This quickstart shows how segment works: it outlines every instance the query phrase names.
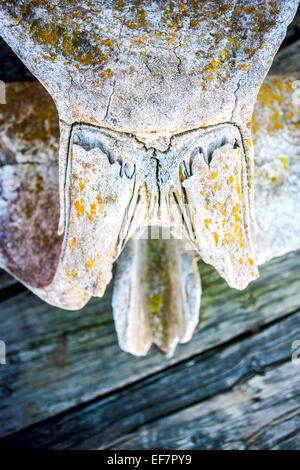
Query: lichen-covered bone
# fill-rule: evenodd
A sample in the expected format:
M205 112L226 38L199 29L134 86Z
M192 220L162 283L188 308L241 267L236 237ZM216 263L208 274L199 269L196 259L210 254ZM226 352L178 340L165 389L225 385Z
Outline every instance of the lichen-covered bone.
M59 263L62 239L57 233L59 214L58 187L58 154L59 140L58 117L54 103L43 87L37 82L6 84L6 104L0 108L0 265L44 300L60 308L73 309L82 308L91 297L69 281Z
M59 133L57 128L58 116L52 100L40 84L24 83L6 84L6 104L1 106L0 123L0 185L1 189L0 212L0 228L1 264L5 263L6 267L16 276L33 287L43 287L49 284L53 279L59 259L61 238L57 233L57 217L59 213L59 205L57 197L58 185L58 163L57 158Z
M258 229L256 238L258 263L262 264L274 257L283 255L288 251L300 249L300 217L299 205L300 183L300 73L277 76L270 76L266 78L259 93L254 115L252 130L255 154L255 210Z
M113 303L114 318L120 346L124 350L137 355L143 355L147 353L152 343L169 356L173 355L177 342L184 343L190 340L198 322L200 305L201 289L199 272L194 254L184 246L184 242L180 240L168 239L155 239L148 237L144 239L130 241L125 248L118 262L114 284Z
M52 197L58 193L57 169L58 125L54 104L40 84L36 83L15 83L6 85L8 101L6 106L1 107L0 119L1 155L7 157L2 162L0 170L2 185L0 202L2 239L7 242L1 245L1 266L17 277L45 301L62 308L73 309L82 307L91 297L72 282L73 276L67 277L62 263L56 257L47 255L49 245L40 247L36 240L41 239L52 230L54 252L59 253L62 240L56 234L59 216L58 205ZM190 337L198 319L200 288L199 281L193 267L196 261L194 252L185 252L181 241L171 240L154 240L152 231L151 239L131 240L121 255L117 269L113 300L114 317L121 347L137 355L145 354L153 340L168 354L172 353L177 342L185 341ZM255 171L256 189L255 204L258 229L257 240L257 256L260 265L267 259L300 248L300 214L298 208L300 178L299 157L299 103L300 77L298 73L285 76L267 77L259 94L255 109L252 129L255 148ZM19 191L17 199L8 174L14 173L17 188L32 184L35 189L37 167L44 180L39 179L38 191ZM44 284L43 268L55 278L44 288L33 287L39 280L37 266L41 269L40 276ZM167 291L173 298L165 314L165 287L169 286L168 277L173 279L178 288ZM184 263L181 270L172 262L173 256ZM53 202L40 209L39 199ZM39 120L41 106L49 115ZM22 211L27 202L30 196L30 211ZM19 214L19 224L9 214ZM15 236L20 242L16 247L11 243ZM147 271L146 283L141 275L145 267ZM27 241L25 237L29 230L32 235ZM9 262L13 256L16 268ZM172 307L179 301L178 311ZM153 312L156 322L152 320L152 309L159 311ZM33 262L37 268L31 271ZM164 256L157 256L163 250ZM160 234L154 231L155 237ZM11 256L7 255L12 248ZM167 236L169 232L161 232Z
M170 136L167 150L160 150L146 146L133 135L80 125L73 126L69 152L66 184L66 218L68 222L62 257L66 272L80 288L94 295L101 295L110 279L112 265L129 237L141 226L158 224L162 226L170 224L170 228L175 234L181 231L185 238L190 239L205 261L213 264L232 287L243 288L257 276L251 237L246 163L240 130L230 123Z
M180 190L185 191L184 207L180 207L189 236L207 261L212 263L233 287L244 288L257 273L253 242L255 228L253 206L253 157L250 132L251 116L256 94L297 7L297 0L220 2L187 0L176 4L169 2L91 0L87 2L13 0L8 3L1 0L0 33L48 90L56 103L61 124L61 137L59 165L61 213L60 230L65 233L62 260L65 271L79 287L95 295L101 295L111 275L112 261L117 258L128 237L126 227L134 228L133 218L139 196L154 201L154 212L176 191L182 173L180 166L198 150L199 156L191 167L193 174L183 174ZM111 132L119 133L111 149L82 147L82 140L73 141L76 122L99 131L100 141ZM213 141L212 161L205 161L205 154L200 152L212 125L218 129L228 124L224 142ZM184 145L173 161L174 153L168 143L179 134L183 135ZM123 140L127 141L132 134L131 144L122 155L123 180L114 155L124 150ZM234 127L239 131L238 143L229 141ZM226 173L226 151L229 155L231 175ZM203 201L194 188L203 184ZM156 214L148 212L144 216L151 224ZM143 182L137 178L145 168L149 168ZM198 140L193 147L190 143L196 132ZM206 205L211 215L203 220ZM84 185L84 197L80 197L80 184ZM219 181L213 184L214 177L216 171ZM145 148L134 150L138 143ZM203 172L207 175L204 185ZM89 222L94 224L89 231Z

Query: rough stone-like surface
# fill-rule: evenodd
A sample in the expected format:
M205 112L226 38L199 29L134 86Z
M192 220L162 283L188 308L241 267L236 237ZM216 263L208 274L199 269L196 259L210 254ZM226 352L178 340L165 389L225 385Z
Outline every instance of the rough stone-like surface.
M31 208L29 220L21 209L26 202L28 195L27 191L22 191L15 202L16 206L9 205L9 210L14 212L22 222L16 232L7 211L7 202L2 196L1 205L4 209L1 216L6 220L4 240L13 235L23 242L14 249L12 254L7 258L7 247L2 253L2 266L24 282L38 295L48 302L59 307L68 309L79 308L88 301L90 296L74 285L60 264L54 280L47 286L41 289L34 288L33 272L39 273L37 281L42 278L44 263L47 258L46 272L54 275L58 261L56 257L45 258L47 251L45 247L41 247L35 241L44 235L41 229L47 220L47 230L51 230L53 249L58 253L60 249L61 238L55 236L58 223L57 187L57 166L58 126L54 105L43 88L37 83L29 84L12 84L7 86L8 104L0 109L2 154L7 160L1 167L3 189L8 201L12 200L14 193L11 189L9 175L14 174L17 187L36 184L34 176L37 170L48 176L44 181L43 190L29 192ZM255 150L256 211L258 224L257 245L258 251L257 255L260 265L267 259L300 247L299 232L298 190L299 184L299 129L298 104L299 76L295 75L270 77L265 80L256 104L252 128ZM114 306L114 311L122 347L141 354L141 344L135 345L129 341L137 326L136 320L137 304L140 298L127 309ZM128 248L121 257L119 271L121 278L117 283L132 280L124 274L141 268L140 264L128 254L133 248ZM49 130L49 124L47 118L37 123L36 116L39 112L36 103L47 104L47 111L52 118L52 132L43 134L39 125ZM30 230L32 235L28 249L35 251L33 256L27 256L24 232ZM132 320L126 332L117 323L122 322L121 311ZM47 209L46 213L40 210L41 201L53 201L52 210ZM147 240L149 244L163 243L166 247L166 254L172 248L167 246L170 240ZM195 316L191 315L190 322L184 326L191 332L196 322ZM126 293L116 286L115 299L121 298ZM31 128L26 126L26 120L34 124L35 133L31 137L29 132ZM160 276L159 270L153 270L153 279ZM170 342L181 336L175 331L175 337L170 336ZM35 226L29 223L32 218L39 223ZM14 256L16 267L8 262ZM145 334L140 323L140 335ZM7 145L11 150L8 159ZM31 270L34 262L37 270ZM197 297L199 290L192 293ZM6 143L5 152L2 142ZM27 266L28 272L22 271ZM145 306L150 306L146 299ZM145 341L144 350L148 347ZM23 109L19 102L23 101ZM27 130L25 137L23 129ZM28 178L23 179L25 173ZM38 139L39 134L43 140Z
M121 349L137 355L146 355L152 343L169 356L173 355L176 345L190 340L198 322L200 305L201 289L199 272L194 254L186 247L182 241L171 239L146 239L142 240L133 240L128 243L117 264L112 304L116 329ZM150 229L154 231L156 227L151 227Z
M58 222L57 188L57 160L58 132L54 106L42 87L36 83L29 84L12 84L7 87L8 97L7 106L2 107L0 132L2 145L2 153L7 161L1 165L3 188L9 202L13 196L8 176L14 174L17 186L37 184L33 176L38 169L48 175L43 186L29 193L32 210L29 220L21 209L26 203L26 191L22 192L17 201L16 211L13 206L9 206L10 211L17 212L22 223L18 225L18 231L14 230L15 225L7 225L11 220L7 215L7 202L2 196L1 205L4 209L1 217L6 214L6 240L12 232L22 242L17 246L18 250L13 252L16 268L7 261L6 250L2 251L2 266L24 282L38 295L48 302L63 308L80 308L90 297L71 282L72 276L68 278L60 266L52 283L42 289L34 288L33 272L39 273L37 281L42 278L46 249L30 239L29 248L24 245L24 230L30 230L35 241L44 234L40 229L47 220L47 230L52 230L51 235L55 252L59 252L62 239L55 236ZM259 262L300 247L299 235L298 198L299 173L298 166L299 139L297 95L299 87L299 75L293 75L267 78L258 96L253 122L253 136L255 149L256 212L258 223L257 245ZM120 261L121 276L127 283L129 278L122 274L142 267L128 255L132 248L127 249ZM47 104L47 111L52 118L52 132L42 134L40 127L49 129L48 119L37 122L38 108L35 103ZM133 330L137 327L136 317L138 298L136 303L127 309L123 307L124 314L130 317ZM130 329L120 335L121 346L130 349L128 338L133 337ZM46 270L54 275L58 260L53 256L47 261ZM52 211L45 213L39 209L42 200L47 201L53 200ZM117 329L123 329L117 325L121 320L121 308L114 307ZM34 124L35 134L30 136L25 117ZM141 353L141 346L131 343L132 352ZM115 289L115 299L121 298L126 292ZM195 324L195 316L191 315L191 322L184 327L192 329ZM34 256L27 257L26 247L34 251ZM18 271L18 266L28 269L27 278L25 271ZM35 226L30 223L31 217L39 223ZM152 240L152 250L154 243L163 243L158 240ZM153 278L160 272L153 269ZM10 161L8 159L7 145L10 150ZM31 266L35 262L36 272ZM4 141L6 146L6 153L3 149ZM163 242L167 248L168 239ZM197 297L199 290L193 293ZM22 99L23 108L19 107ZM28 131L23 136L23 129ZM26 149L24 154L19 149ZM147 349L147 342L142 346ZM144 334L141 327L140 335ZM24 180L24 174L29 175ZM145 306L149 305L146 299ZM39 134L43 140L38 139Z
M6 85L6 105L1 105L0 114L0 182L1 188L0 211L0 224L1 264L17 277L32 287L41 287L47 285L51 282L56 270L60 254L61 237L57 236L57 220L59 212L58 193L58 163L57 158L59 133L57 124L58 118L56 110L50 97L39 83L18 83Z
M7 103L1 106L0 113L0 259L0 265L30 288L34 292L46 301L61 308L73 309L83 307L91 296L74 286L63 274L59 265L62 237L57 234L59 214L58 185L58 146L59 140L58 117L54 103L39 83L20 83L6 84Z
M256 238L258 263L261 264L274 257L299 248L300 220L299 204L300 184L300 74L293 74L267 77L260 90L256 104L252 128L255 156L255 210L258 229Z
M297 1L285 1L199 2L188 1L180 3L92 1L77 4L63 1L44 2L36 1L1 2L0 33L50 92L57 106L60 122L59 176L60 208L59 234L64 232L63 246L56 235L51 238L53 257L47 264L45 277L37 278L40 247L37 243L28 265L13 261L25 258L26 244L22 244L9 233L24 236L32 245L43 210L43 196L36 198L35 220L24 233L14 230L22 221L24 199L20 196L25 175L27 192L33 195L34 173L37 165L41 166L48 183L51 179L49 168L56 168L54 153L48 158L50 144L37 153L39 145L21 149L19 159L23 165L31 165L25 174L9 173L8 160L18 154L20 142L9 140L13 126L3 126L4 177L3 182L8 195L4 194L2 227L10 242L2 246L2 264L49 302L71 308L87 301L90 295L102 296L111 277L112 265L137 229L156 224L170 228L173 235L186 239L205 261L214 265L230 286L241 289L258 276L257 263L272 257L274 233L264 214L259 245L264 257L256 258L254 246L255 228L253 204L253 152L250 130L252 111L257 92L296 10ZM172 353L177 342L189 338L195 325L200 286L194 271L193 278L194 289L192 306L185 288L185 276L176 281L179 264L170 277L170 311L165 308L157 315L142 301L144 309L140 312L138 302L130 304L123 315L115 314L120 340L125 349L144 354L152 341L167 353ZM193 272L194 254L183 254L177 241L170 244L165 253L173 247L180 260L185 263L187 273ZM145 338L144 345L130 343L138 324L131 319L143 311L145 319L141 334ZM125 280L126 272L137 273L136 257L126 259L126 253L120 263L120 278ZM285 230L273 253L281 254L289 247L297 247L297 234L283 240ZM277 193L298 185L296 167L293 180L285 179ZM135 289L133 282L121 283L125 291L116 292L115 299ZM150 290L156 274L152 273L139 292ZM144 259L146 251L134 241L132 246ZM35 128L27 117L24 122L24 133ZM39 180L35 185L38 195L44 178L37 172ZM51 231L57 224L56 214L47 226ZM275 213L282 202L272 197ZM184 293L178 306L176 288ZM294 140L288 150L289 155L295 155ZM31 150L35 160L22 160ZM261 201L267 200L269 194L264 185L262 192L266 191ZM268 123L275 119L266 109ZM74 285L74 302L68 295ZM288 126L282 134L289 137L291 132ZM156 317L157 329L149 327ZM36 113L37 120L48 120ZM50 197L44 203L52 206Z
M76 156L73 129L76 122L113 129L121 134L115 139L114 147L122 147L123 132L131 133L156 155L163 141L189 130L184 140L193 139L195 129L232 123L240 128L241 138L238 145L241 151L241 155L232 154L234 179L238 182L232 189L221 163L221 181L217 187L207 185L203 203L212 213L212 230L206 228L208 234L201 243L197 237L198 221L196 217L185 214L184 221L187 225L190 239L196 234L196 244L200 254L209 253L205 259L213 264L232 286L243 289L257 274L256 261L253 249L253 240L255 228L253 206L253 157L250 132L250 120L257 91L285 34L287 26L295 14L297 5L295 0L268 1L216 2L212 0L201 2L190 0L178 4L132 0L128 2L103 1L67 2L58 0L49 2L15 0L9 3L1 2L0 33L48 90L56 102L61 122L60 167L60 232L64 232L63 262L68 276L72 276L77 285L95 295L97 290L101 294L110 278L112 262L119 254L119 240L124 245L122 229L128 214L129 194L136 182L136 175L129 170L131 181L122 184L118 178L116 162L106 150L105 155L86 155L84 165L90 165L89 158L109 176L107 183L90 168L89 179L85 183L86 200L90 208L89 215L95 222L91 240L84 216L84 198L77 199L76 180L73 170L81 162L83 155ZM161 180L164 176L156 169L157 187L153 195L159 194L155 205L160 206L161 184L169 191L176 188L181 162L190 158L192 152L200 151L203 135L199 135L197 146L184 148L171 173L169 184ZM237 190L243 200L239 207L235 204L235 213L223 214L224 226L219 228L219 214L215 208L224 200L227 213L230 206L230 194ZM99 208L94 200L100 188L110 203L103 213L103 196ZM197 197L189 181L185 203L193 206ZM211 142L214 151L230 142L230 131L223 141ZM101 254L94 244L100 232L104 241ZM215 178L208 159L206 163L208 177ZM172 153L167 148L164 160L170 161ZM150 162L144 154L140 159L150 167ZM162 158L157 158L157 165L162 165ZM102 226L108 235L104 240ZM100 128L98 133L110 132ZM147 191L153 192L146 182ZM94 152L90 147L85 153ZM224 194L212 194L222 190ZM155 171L153 164L150 173Z
M265 1L261 0L223 1L208 0L197 2L190 0L176 3L144 0L139 1L89 0L84 2L55 0L49 1L12 0L8 3L1 0L1 34L34 74L47 88L58 106L60 117L70 123L76 121L102 125L120 130L135 131L177 132L183 130L230 120L234 108L238 111L236 115L243 119L252 112L253 100L276 51L285 35L288 23L293 19L298 2L294 0Z

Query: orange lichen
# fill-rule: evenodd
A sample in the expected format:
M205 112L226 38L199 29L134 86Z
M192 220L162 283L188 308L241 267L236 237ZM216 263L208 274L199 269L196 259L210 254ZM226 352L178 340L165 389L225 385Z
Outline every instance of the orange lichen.
M204 219L204 224L205 222L206 229L210 229L209 228L208 224L212 222L212 220L210 219Z
M77 213L77 217L84 216L84 208L83 199L81 199L79 203L78 199L75 203L75 209Z
M219 245L218 244L219 237L217 233L216 232L213 234L215 241L215 246Z
M288 170L291 168L287 165L287 161L286 158L282 157L281 159L280 157L280 160L283 164L285 169Z
M85 186L86 182L82 182L82 181L83 180L79 179L79 186L80 192L82 192Z
M88 266L88 268L91 269L93 268L95 261L94 257L93 259L92 257L89 262L88 260L88 264L87 262Z
M87 213L87 216L90 222L94 221L94 217L92 217L96 214L96 210L97 208L96 203L92 203L94 204L91 204L91 207L90 214Z

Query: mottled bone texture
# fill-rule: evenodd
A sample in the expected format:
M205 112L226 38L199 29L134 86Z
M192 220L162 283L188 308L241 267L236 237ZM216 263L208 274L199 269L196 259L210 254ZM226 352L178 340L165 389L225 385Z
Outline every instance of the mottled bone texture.
M7 104L1 107L0 120L0 265L30 288L34 292L46 301L61 308L73 309L82 308L89 299L89 295L73 285L61 271L59 263L62 239L57 233L59 213L58 188L58 160L59 132L57 111L51 98L40 83L20 83L6 84Z
M212 263L232 287L243 288L258 275L253 243L255 228L253 206L253 156L249 126L256 94L298 6L295 0L273 2L263 1L216 2L212 0L197 2L190 0L173 5L162 2L138 2L93 1L78 3L57 0L52 2L24 1L1 2L0 31L4 38L45 86L55 100L61 122L61 136L59 165L61 217L60 232L65 232L62 259L66 272L78 286L94 295L101 295L111 276L112 261L120 254L120 244L124 246L128 235L123 225L133 224L129 216L135 211L137 202L129 196L146 198L150 191L156 212L162 203L161 194L177 190L177 179L192 176L192 181L182 181L184 207L180 208L188 235L206 261ZM197 142L189 143L197 129L209 132L210 126L223 126L230 122L239 129L239 138L230 143L233 126L228 126L228 135L210 143L214 148L206 169L197 163L200 175L190 161L193 153L198 152L204 165L205 153L200 154L207 136L199 134ZM109 128L119 132L119 137L112 139L113 150L104 146L101 137L98 150L91 147L80 149L82 139L74 143L74 127L78 122L97 127L100 134L105 138ZM168 147L171 138L187 131L193 132L184 138L186 143L176 156L177 166ZM123 152L121 162L129 160L122 184L118 179L118 163L112 150ZM180 163L187 160L195 175L181 172ZM202 169L206 174L206 180L214 179L216 165L218 181L204 186ZM126 146L126 133L134 134L133 145ZM226 153L231 155L228 176L224 164ZM84 184L85 197L78 198L78 184ZM203 185L204 197L200 200L196 188ZM135 182L139 171L144 171L144 181ZM206 207L210 213L205 222L201 208ZM89 175L80 183L77 172ZM138 141L145 146L134 151ZM155 156L159 152L165 152L164 159ZM101 251L95 244L100 237ZM152 224L153 212L147 222ZM120 178L124 174L121 163ZM89 221L94 224L89 231Z
M190 340L198 321L199 315L201 291L200 278L194 254L186 248L181 240L171 240L155 239L151 238L140 240L129 241L119 260L114 284L113 303L114 318L120 346L124 350L137 355L145 355L153 343L169 356L173 355L177 342L184 343Z
M195 252L181 250L174 240L142 240L132 240L121 255L117 268L113 303L116 326L122 348L135 354L145 354L154 339L167 354L172 354L177 341L187 340L197 323L200 297L199 279L192 266L196 261ZM257 238L257 256L260 264L273 257L300 248L300 220L298 208L298 188L300 179L299 162L299 105L300 75L291 75L267 77L259 94L255 109L252 131L255 149L256 212L258 229ZM43 178L48 167L45 163L50 160L50 168L56 168L58 145L58 122L55 117L55 106L41 85L37 83L18 83L7 85L8 104L1 108L1 155L4 155L3 141L10 149L11 160L2 164L0 169L2 185L1 210L1 224L6 230L5 239L10 239L12 234L22 240L21 247L26 243L26 233L31 227L32 239L43 236L43 223L47 219L47 231L52 227L52 236L55 236L59 217L57 204L41 211L38 203L42 193L44 200L51 200L52 194L57 194L58 183L53 170L48 179ZM5 252L1 251L1 265L24 283L44 300L59 307L70 309L81 308L90 296L76 286L64 273L61 266L53 255L47 262L47 267L52 277L57 269L55 278L46 288L33 288L34 277L24 278L9 264L14 251L13 245L7 245ZM19 223L13 225L7 209L7 202L3 195L10 201L11 188L9 175L19 167L27 167L27 181L35 183L34 175L37 167L45 182L38 190L30 193L32 211L24 215L20 209L26 201L26 192L21 192L9 210L19 215ZM39 245L31 242L30 248L34 255L28 258L26 250L18 251L15 261L19 266L29 266L28 275L32 272L30 264L37 258L37 265L43 266L46 254L45 249L40 250ZM38 109L34 103L47 103L48 116L53 116L52 132L39 139L40 132L36 116ZM168 322L164 313L166 305L165 292L169 290L171 277L182 292L189 291L187 296L176 295L173 302L177 301L175 310L172 303L168 304ZM21 151L27 147L28 132L23 136L24 123L23 116L35 124L35 133L25 155ZM178 271L169 255L176 252L185 270ZM59 252L62 239L57 237L54 252ZM22 186L21 172L16 187ZM22 161L32 162L30 165L17 165ZM151 323L152 309L157 322ZM17 119L23 124L18 127L14 126ZM7 258L6 253L8 248L13 250ZM161 332L171 327L165 335L161 336ZM38 123L45 124L48 129L47 119ZM190 294L193 302L186 302ZM142 275L141 270L147 271L146 277ZM161 237L161 233L153 231L154 234ZM32 220L37 220L37 225L32 224ZM156 256L162 251L165 256ZM170 267L165 263L171 261Z
M61 280L66 280L63 299L67 299L70 286L76 286L78 298L86 301L90 295L102 295L111 277L112 266L131 236L136 236L138 228L153 224L167 226L174 235L184 239L208 262L214 265L230 286L241 289L258 276L254 242L255 233L253 180L254 164L250 128L253 108L257 92L299 3L294 0L218 2L212 0L197 2L190 0L173 5L157 1L125 2L106 1L68 2L56 0L51 2L25 1L0 2L0 33L48 90L57 105L60 123L59 175L60 209L59 233L65 233L59 261L60 242L54 243L52 251L56 257L44 280L32 280L32 285L39 289L49 283L56 271L53 285L59 291ZM153 341L168 353L172 352L177 341L186 340L185 328L179 327L162 341L152 328ZM192 318L193 326L200 296L196 295L187 317ZM11 255L9 270L17 275L22 266L16 266ZM185 314L185 298L178 311L172 307L169 319L181 311ZM2 249L5 266L10 255L6 244ZM132 332L122 329L118 318L120 336L131 337ZM177 245L178 259L189 258ZM51 287L41 292L50 302ZM132 305L127 313L130 320L136 306ZM183 275L181 288L187 297ZM134 251L141 251L134 241ZM169 280L177 278L170 272ZM4 233L9 233L9 224Z

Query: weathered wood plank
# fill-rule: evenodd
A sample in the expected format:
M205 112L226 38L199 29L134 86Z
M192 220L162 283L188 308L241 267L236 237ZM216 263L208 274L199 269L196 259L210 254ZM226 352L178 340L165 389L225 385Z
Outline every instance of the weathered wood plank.
M3 288L4 289L11 286L15 286L19 283L15 279L0 268L0 292ZM25 291L25 288L24 289Z
M104 299L91 301L83 310L74 312L59 310L44 303L27 291L0 303L0 338L7 343L7 365L0 367L0 435L4 436L18 430L141 379L208 349L225 342L237 336L283 316L300 308L300 253L292 253L287 256L273 261L262 268L262 277L243 292L230 289L211 267L200 264L203 288L203 296L200 327L191 342L178 348L174 357L168 360L154 349L144 358L133 357L119 350L114 329L111 308L111 286Z
M9 298L13 297L19 293L22 292L26 291L26 287L24 286L11 276L4 271L5 270L0 269L0 302ZM1 308L0 306L0 310L1 312Z
M236 385L232 390L190 407L180 412L155 422L122 439L120 443L112 446L116 449L160 449L162 441L164 449L264 449L271 449L279 445L284 448L297 446L296 435L298 439L298 449L300 440L300 402L299 381L300 373L290 361L266 371L262 375L258 374ZM294 437L292 441L288 438L291 433Z
M205 409L205 401L211 402L210 397L221 393L220 398L225 407L220 410L231 415L231 403L224 400L224 390L238 395L237 390L241 390L243 381L248 383L250 377L256 377L256 383L275 364L290 360L292 342L300 337L300 311L269 326L255 335L249 334L246 338L237 340L232 344L214 349L145 379L122 390L114 393L87 406L53 419L0 441L0 449L11 448L83 449L117 447L120 440L120 447L148 448L148 442L143 435L151 436L150 448L161 448L161 442L165 442L169 435L174 436L172 429L167 429L165 435L160 436L161 441L153 444L151 439L155 439L155 431L165 420L159 419L171 414L174 422L177 412L195 404L201 402L201 407ZM295 428L294 415L290 414L272 426L272 433L276 435L276 441L290 435L290 430ZM197 423L197 445L207 447L206 438L198 437L206 434ZM262 397L261 409L266 398L258 387L252 393L251 400L255 401ZM190 438L190 429L185 435L184 426L178 434L189 446L195 437ZM222 433L216 428L211 447L219 440L222 444ZM224 424L224 432L236 437L240 435L239 428L236 435L231 431L232 422L228 422L228 429ZM248 421L247 409L240 407L240 421ZM288 394L283 394L279 399L284 405ZM255 437L255 446L260 445L261 435ZM268 445L273 447L274 443L269 436ZM194 420L191 412L187 424ZM237 438L238 447L242 445L241 440ZM261 445L266 445L266 435ZM135 430L134 436L127 435ZM298 410L300 413L300 404L298 400ZM215 415L213 411L211 426ZM294 365L294 374L298 372ZM205 413L205 420L210 417ZM300 376L300 369L298 365L299 380ZM152 423L147 428L146 423ZM215 396L214 401L219 402Z

